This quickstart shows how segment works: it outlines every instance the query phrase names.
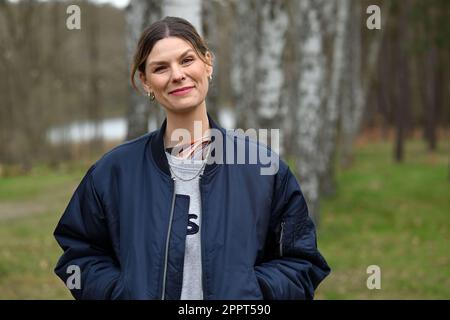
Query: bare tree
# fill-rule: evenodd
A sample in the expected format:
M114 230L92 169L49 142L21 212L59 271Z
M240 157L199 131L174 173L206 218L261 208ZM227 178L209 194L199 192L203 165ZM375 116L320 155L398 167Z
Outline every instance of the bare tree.
M438 72L437 68L438 60L438 51L435 45L431 45L426 54L426 59L423 65L425 77L425 85L424 104L423 102L425 119L424 120L424 136L428 146L429 151L435 151L437 142L436 132L437 122L438 95L436 90L439 86L438 81Z
M42 40L42 35L39 25L40 16L39 5L36 1L28 0L16 4L0 1L0 14L3 26L6 30L1 34L6 43L4 52L2 49L2 64L7 76L4 93L6 97L4 108L5 119L7 120L5 134L3 150L5 154L2 158L11 163L19 163L25 171L30 170L34 159L45 153L45 134L46 114L41 111L43 82L42 57L39 47Z
M366 30L367 44L363 44L363 35L361 31L366 29L364 20L365 8L360 0L351 0L351 18L348 25L345 49L345 64L346 76L342 84L341 105L342 107L340 119L340 141L341 153L339 162L342 167L349 167L353 161L353 150L354 141L360 129L364 112L370 102L369 97L374 88L381 88L381 81L387 81L389 77L385 74L379 73L377 78L377 67L381 68L385 67L386 60L380 56L381 46L385 35L389 12L387 3L381 6L381 30ZM377 90L374 94L379 104L386 109L386 97L382 95L384 91ZM363 50L367 53L364 57L361 52ZM387 66L386 72L390 72Z
M127 64L131 66L138 39L143 30L152 23L160 19L162 15L164 0L154 0L150 1L144 0L131 0L126 9L127 39ZM132 139L148 132L148 122L151 112L156 118L157 123L161 122L162 112L156 102L151 102L135 92L130 84L129 89L129 99L127 115L127 120L128 130L126 140Z
M350 28L352 15L350 0L345 0L340 2L337 7L336 22L336 28L334 32L333 49L332 59L330 68L330 81L328 90L325 114L325 122L321 139L321 143L324 147L319 149L323 154L320 158L324 161L321 171L321 190L324 195L329 195L334 193L335 187L335 176L334 165L337 141L337 130L339 117L344 118L350 115L343 112L344 106L343 100L340 100L345 83L352 84L350 81L345 82L346 77L352 79L359 76L358 70L352 73L347 69L344 69L349 59L347 49L351 43L350 39L354 36L358 40L359 34L353 35ZM357 69L360 65L361 56L359 51L355 50L352 60L357 64ZM354 90L354 96L360 95L360 90ZM354 49L359 49L360 43L355 43Z
M440 68L439 50L436 41L438 19L436 10L440 8L430 7L432 8L427 8L429 21L428 24L427 36L429 37L427 41L427 48L425 54L425 63L423 63L424 84L423 105L423 111L425 116L424 123L424 136L428 146L428 151L436 151L437 145L437 135L436 131L438 122L438 113L441 103L441 94L440 90L442 87L442 68Z
M300 71L300 80L297 88L298 92L298 106L293 114L298 124L296 135L296 147L292 150L296 160L295 168L299 177L309 205L311 215L317 224L319 220L319 206L322 174L326 171L324 166L327 162L324 146L322 135L329 120L327 112L336 112L336 110L327 110L327 107L336 107L327 103L328 66L330 57L326 51L326 39L333 31L330 26L335 17L333 9L333 5L326 1L313 1L305 0L300 2L300 18L302 22L298 47L300 59L297 67ZM332 118L337 117L332 114Z
M405 58L407 51L407 47L409 43L409 36L407 24L408 14L408 6L399 6L397 2L393 6L393 10L399 10L397 21L393 22L394 49L395 65L397 68L397 72L395 72L395 78L396 88L394 96L396 135L394 150L394 157L397 162L402 162L404 157L404 146L405 134L407 123L406 121L408 112L411 104L410 99L411 92L410 89L410 74L409 61Z
M288 10L289 1L267 1L240 1L234 3L236 30L233 43L231 79L235 102L237 124L238 128L280 128L283 123L283 114L287 113L288 109L287 105L288 101L284 96L287 73L286 68L285 54L287 43L289 21ZM280 146L274 145L268 136L268 143L277 149Z
M232 21L232 4L228 1L218 0L214 1L208 0L202 0L201 5L202 15L201 13L203 34L209 48L213 54L213 80L210 84L206 101L208 112L212 115L214 119L219 119L219 109L223 106L231 106L230 73L227 71L230 65L232 31L233 24Z
M232 80L236 101L238 125L245 128L283 128L281 150L293 167L299 178L310 208L310 212L314 219L318 221L319 196L322 182L332 164L331 156L334 152L336 140L336 129L339 112L339 95L344 69L345 30L349 19L349 1L340 2L338 6L335 2L303 0L299 1L246 1L235 3L236 11L236 23L240 31L236 35L233 57Z

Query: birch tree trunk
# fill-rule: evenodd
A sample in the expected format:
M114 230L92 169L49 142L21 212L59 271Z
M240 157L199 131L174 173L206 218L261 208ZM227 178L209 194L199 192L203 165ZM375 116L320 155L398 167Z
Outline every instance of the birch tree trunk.
M260 45L259 27L260 13L254 0L248 1L235 1L234 6L236 16L235 21L238 26L240 31L235 33L234 48L232 55L231 75L232 79L232 88L235 100L236 124L238 128L244 129L257 127L257 119L253 117L256 115L258 107L256 99L256 84L259 79L257 69L256 62ZM267 1L259 1L263 4Z
M327 57L324 46L326 34L326 24L332 21L332 11L326 11L328 5L323 1L302 0L300 4L300 18L302 22L298 47L300 59L298 66L300 73L300 80L298 84L298 106L293 115L297 122L296 145L292 151L296 161L295 168L300 180L301 185L308 203L310 215L317 225L319 219L319 204L320 180L326 161L325 149L321 150L324 146L321 142L321 135L326 124L327 103L326 99L327 75Z
M339 111L339 95L343 72L344 48L345 44L344 37L349 16L349 0L337 3L328 1L301 0L297 1L248 1L236 2L236 24L240 27L236 37L233 55L232 81L236 100L238 127L245 128L283 128L281 155L293 165L292 169L297 174L309 206L311 216L318 223L319 199L322 178L327 174L332 163L330 157L334 153L336 140L336 129Z
M337 12L334 34L332 59L330 69L330 82L328 89L327 100L325 114L325 123L321 137L321 143L324 147L319 149L322 154L319 158L322 159L321 168L321 190L324 195L330 195L334 193L335 189L335 163L334 163L336 151L337 139L337 127L339 115L346 116L346 114L341 112L342 105L340 100L343 80L350 73L344 69L346 57L346 41L349 37L350 13L350 0L343 0L339 2L329 3L327 5L338 4L336 8ZM360 55L355 55L354 59L360 59ZM325 10L329 12L331 8Z
M345 44L345 53L346 57L344 63L346 74L344 77L340 99L342 110L340 119L341 129L341 145L342 153L340 161L343 166L347 167L352 162L353 158L352 152L354 139L361 116L361 110L363 106L363 95L361 81L361 69L362 65L361 56L361 34L360 30L363 26L361 16L361 3L353 1L351 11L352 19L353 23L350 23L347 30L348 34Z
M284 86L286 82L285 63L284 58L287 42L287 35L289 22L288 11L288 1L266 1L240 1L235 3L237 22L239 26L234 43L232 70L232 81L236 104L236 112L237 126L244 129L253 128L273 129L281 128L283 116L287 111L287 100L283 98ZM270 135L266 141L277 152L280 146L276 141L270 141ZM283 154L283 149L278 151Z
M196 29L198 33L202 36L203 35L202 20L201 12L202 12L202 0L165 0L163 3L163 17L168 16L173 16L180 17L189 21Z
M131 66L139 37L143 30L152 23L160 19L162 15L162 9L164 0L154 0L150 1L144 0L131 0L126 9L127 43L127 65ZM148 132L148 126L150 114L157 118L156 122L160 124L161 112L162 112L156 102L152 101L138 93L129 85L129 98L127 114L127 122L128 130L126 140L132 139ZM138 79L135 83L139 83Z
M220 120L220 109L224 108L231 108L230 73L227 71L231 63L230 59L232 47L232 36L234 32L232 20L232 7L229 1L220 1L202 0L201 4L202 8L202 25L203 35L209 48L213 54L213 79L209 84L209 88L206 100L207 109L214 119Z

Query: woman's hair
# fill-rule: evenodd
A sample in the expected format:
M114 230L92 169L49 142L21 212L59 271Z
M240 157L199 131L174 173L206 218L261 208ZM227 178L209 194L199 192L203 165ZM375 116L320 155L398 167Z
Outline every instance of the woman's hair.
M203 38L198 33L193 25L186 20L178 17L168 17L153 23L142 32L134 56L131 71L131 81L133 88L140 92L135 82L135 73L139 71L145 74L146 60L157 41L169 37L177 37L189 42L195 50L202 61L210 65L206 59L206 54L208 51L212 55Z

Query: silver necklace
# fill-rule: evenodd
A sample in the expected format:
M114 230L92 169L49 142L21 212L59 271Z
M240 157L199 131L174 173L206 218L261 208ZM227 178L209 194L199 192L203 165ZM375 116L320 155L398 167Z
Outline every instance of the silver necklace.
M207 152L206 150L207 156L203 163L201 167L198 171L193 177L187 179L183 178L182 178L176 174L171 165L169 163L169 168L172 175L182 181L190 181L198 177L204 168L208 160L209 156L209 149L210 145L209 145L205 148L207 148ZM174 177L173 180L175 180Z
M206 160L198 172L192 177L187 179L183 178L182 178L175 173L171 166L170 165L170 170L173 175L173 176L182 181L190 181L194 179L199 176L199 175L205 166L206 162ZM172 179L175 180L175 178Z

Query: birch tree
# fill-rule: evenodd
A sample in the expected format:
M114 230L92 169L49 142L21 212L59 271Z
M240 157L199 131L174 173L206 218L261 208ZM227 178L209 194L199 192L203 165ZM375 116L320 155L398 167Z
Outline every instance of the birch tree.
M127 55L128 65L131 65L135 49L140 35L145 28L151 24L167 16L177 16L185 19L192 23L199 33L202 34L201 15L201 4L200 0L153 0L149 1L145 0L131 0L126 10L126 19L128 32L127 43ZM130 86L129 105L127 116L128 126L127 140L145 134L148 130L149 118L151 117L155 126L152 130L160 126L165 116L164 108L159 105L156 100L152 101L136 93Z
M162 15L163 4L164 0L154 0L150 1L144 0L131 0L126 9L127 41L127 65L131 66L139 37L144 29L152 23L160 19ZM129 140L144 134L148 131L148 123L151 112L156 118L158 124L161 117L161 112L158 107L156 100L152 102L148 98L136 93L129 84L129 98L127 114L127 120L128 130L126 139Z
M237 127L245 129L252 128L262 128L267 129L280 127L283 116L287 110L287 100L282 98L286 78L284 57L286 48L289 19L287 10L289 1L274 1L266 0L264 1L239 1L234 3L237 27L235 32L236 36L233 42L232 65L231 81L235 99ZM279 146L268 140L267 142L276 150Z
M219 119L219 111L222 106L228 107L231 103L230 98L230 78L228 68L230 66L231 40L232 31L231 14L231 6L229 1L223 0L203 0L201 3L201 11L203 36L206 41L208 48L212 51L213 57L213 81L209 83L209 88L206 100L207 109L214 119Z
M248 1L236 3L236 24L240 27L236 37L232 73L239 126L246 128L283 128L281 153L291 164L298 177L308 203L312 217L318 222L319 195L321 188L321 182L332 164L330 157L334 152L336 140L336 129L339 111L339 93L344 70L343 65L345 41L344 36L349 16L349 0L341 2L304 0L300 1Z
M298 47L300 59L297 67L300 71L300 77L298 85L298 107L291 113L297 122L295 145L292 151L296 161L295 168L309 205L310 213L316 223L318 223L319 207L320 177L325 170L324 166L328 163L326 158L330 155L326 153L325 146L321 135L328 136L324 130L330 120L326 112L335 112L335 110L327 110L327 107L335 107L327 103L327 66L329 62L324 46L326 37L327 27L334 19L333 12L329 2L304 0L300 2L300 18L302 22Z
M213 48L218 48L217 54L219 62L217 64L223 63L222 59L228 58L228 52L231 48L230 68L219 68L220 82L224 76L231 85L232 97L237 122L236 127L244 129L253 128L280 128L283 124L282 119L287 115L288 105L291 101L286 89L292 82L292 58L290 40L297 41L289 26L289 20L296 21L297 17L289 17L291 1L273 1L269 0L259 1L216 1L212 2L204 1L207 15L204 16L208 41ZM227 22L222 19L228 10L233 13L233 19ZM275 150L280 149L280 153L283 153L283 146L276 145L274 141L267 141ZM233 34L232 38L224 35L224 31ZM229 48L224 47L224 43L230 43ZM220 73L220 69L226 71Z
M333 194L335 189L335 177L334 164L337 141L337 124L340 115L346 116L342 111L343 106L339 100L343 88L342 84L345 77L349 71L344 69L345 65L346 54L346 39L350 38L349 28L350 22L350 0L343 0L338 3L326 3L330 7L325 11L329 13L332 4L338 4L336 8L336 20L333 41L329 80L327 99L324 115L325 115L323 130L320 143L323 147L318 150L323 154L319 157L322 161L320 169L321 173L320 181L321 185L320 190L323 194L328 195ZM361 58L357 56L351 58Z

